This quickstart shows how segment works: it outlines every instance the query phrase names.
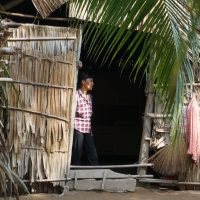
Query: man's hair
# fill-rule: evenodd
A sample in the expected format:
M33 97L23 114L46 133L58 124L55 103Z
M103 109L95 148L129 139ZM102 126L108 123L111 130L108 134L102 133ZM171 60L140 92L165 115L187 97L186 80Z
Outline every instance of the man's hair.
M82 81L83 81L89 78L93 78L93 76L89 73L85 71L80 70L78 74L78 85L77 85L79 89L81 86Z

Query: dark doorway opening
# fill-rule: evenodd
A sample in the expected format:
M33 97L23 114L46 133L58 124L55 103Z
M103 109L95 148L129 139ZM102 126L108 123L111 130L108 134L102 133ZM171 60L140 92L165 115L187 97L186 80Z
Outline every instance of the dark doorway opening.
M139 161L140 146L143 126L143 116L145 105L145 88L146 84L144 68L139 71L137 76L138 78L134 81L130 81L130 76L133 66L141 52L143 45L139 46L137 50L122 71L122 66L119 65L125 62L129 54L127 51L128 42L129 44L135 36L136 32L132 33L130 39L118 53L111 64L112 54L108 56L107 62L103 63L102 62L106 53L107 48L110 48L109 45L102 50L98 58L96 59L90 57L90 46L92 39L86 37L88 36L83 32L83 38L88 38L84 40L83 41L81 53L81 60L85 69L86 69L92 73L94 77L93 101L93 133L99 159L99 163L103 165L132 164ZM136 173L137 168L131 169L120 169L120 172Z
M143 86L139 87L137 83L132 85L129 80L127 75L120 76L119 72L115 71L111 71L107 70L102 72L98 71L94 72L95 83L94 92L93 90L94 103L93 129L98 152L99 154L101 164L121 164L134 163L138 161L139 152L141 139L142 127L142 118L144 110L144 105L145 99L144 90Z
M85 53L85 49L82 50L81 58L84 68L94 75L94 88L92 92L93 98L93 132L99 158L99 163L102 165L132 164L138 162L143 124L143 116L145 104L145 86L146 82L145 80L141 81L142 74L134 83L129 80L130 71L126 70L121 75L121 69L113 65L109 67L105 66L100 67L100 63L91 63L88 59ZM114 170L116 171L126 173L136 173L137 168L132 169L126 169Z

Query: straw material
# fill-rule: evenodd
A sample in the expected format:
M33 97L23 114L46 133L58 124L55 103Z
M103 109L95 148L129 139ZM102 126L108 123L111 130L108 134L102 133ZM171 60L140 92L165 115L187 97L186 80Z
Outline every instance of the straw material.
M10 56L10 61L14 61L9 66L9 71L12 79L20 82L15 83L15 88L18 92L17 94L13 88L8 88L9 107L13 107L18 109L10 109L9 116L9 131L8 144L12 157L12 166L18 173L21 178L28 174L31 181L38 179L57 179L64 178L69 165L69 138L71 123L71 110L73 91L75 90L74 85L75 75L74 70L76 58L77 46L76 40L52 40L50 41L25 41L9 42L9 46L15 46L21 49L22 53L16 55ZM28 25L25 25L13 30L13 38L48 37L78 37L76 29L42 26ZM63 86L59 88L50 87L53 85ZM34 112L25 112L24 110L36 111ZM59 120L59 118L65 119L67 121ZM43 85L41 84L48 84L48 87ZM26 84L26 82L31 82L31 84ZM51 117L56 116L58 119Z
M45 18L48 16L54 11L58 8L65 3L66 3L66 0L47 0L49 1L45 0L32 0L33 3L35 7L42 17Z
M173 145L172 143L166 146L160 150L148 160L154 164L153 169L163 175L176 175L185 174L189 167L191 163L191 159L190 158L187 154L187 145L182 135L180 135L176 142Z

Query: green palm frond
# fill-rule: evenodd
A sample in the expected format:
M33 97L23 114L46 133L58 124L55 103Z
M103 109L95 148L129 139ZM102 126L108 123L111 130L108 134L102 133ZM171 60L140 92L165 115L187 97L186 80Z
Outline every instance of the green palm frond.
M172 112L172 140L176 140L179 121L181 119L184 90L184 84L194 82L193 68L195 64L198 68L199 56L199 42L198 29L200 13L200 5L197 1L175 0L96 0L76 0L72 1L76 12L74 13L75 17L86 20L83 26L86 30L86 34L85 41L90 37L89 55L91 59L97 59L103 55L103 63L109 60L110 58L112 62L125 45L128 47L124 51L125 63L122 67L122 71L126 68L126 64L132 59L138 49L142 46L142 50L132 67L130 78L134 80L142 69L144 73L148 71L155 85L155 90L160 91L162 98L164 99L166 112ZM133 32L136 32L135 36L133 38Z

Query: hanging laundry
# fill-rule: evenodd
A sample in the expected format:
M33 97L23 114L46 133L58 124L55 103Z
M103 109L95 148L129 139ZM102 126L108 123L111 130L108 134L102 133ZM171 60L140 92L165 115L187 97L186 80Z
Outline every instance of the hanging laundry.
M200 159L200 121L199 112L199 108L195 95L192 97L187 108L186 115L186 136L188 144L188 151L187 153L192 156L192 160L193 159L195 163L199 163Z

